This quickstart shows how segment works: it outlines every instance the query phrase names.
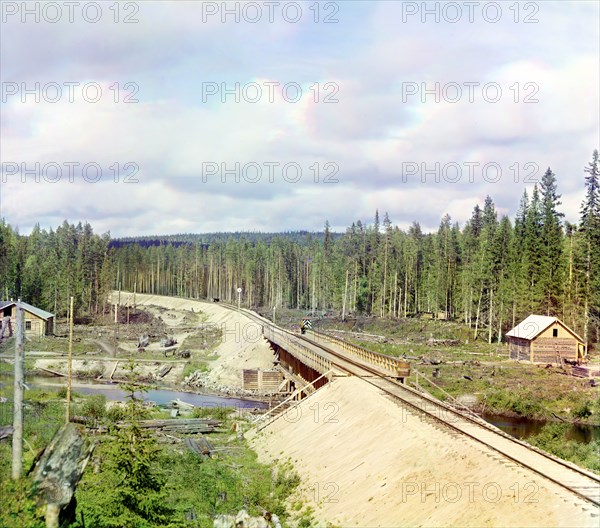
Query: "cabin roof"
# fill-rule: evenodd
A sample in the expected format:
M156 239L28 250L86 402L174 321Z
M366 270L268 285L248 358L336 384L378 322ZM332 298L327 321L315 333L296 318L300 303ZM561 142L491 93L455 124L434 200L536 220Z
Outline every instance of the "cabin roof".
M583 339L556 317L531 314L512 329L505 334L508 337L515 337L531 341L553 324L557 322L572 334L576 338L583 343Z
M48 320L55 315L51 313L36 307L25 302L21 301L21 305L23 309L31 313L44 320ZM16 301L0 301L0 310L1 310L9 306L16 305Z

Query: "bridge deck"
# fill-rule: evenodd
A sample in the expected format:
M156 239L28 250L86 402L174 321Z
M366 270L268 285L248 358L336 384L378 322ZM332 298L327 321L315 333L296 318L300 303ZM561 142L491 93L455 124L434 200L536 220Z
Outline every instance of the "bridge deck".
M280 329L265 325L264 334L266 338L279 346L310 367L322 374L332 370L330 377L335 376L344 376L348 375L346 371L336 366L340 359L325 351L317 345L309 343L290 333Z

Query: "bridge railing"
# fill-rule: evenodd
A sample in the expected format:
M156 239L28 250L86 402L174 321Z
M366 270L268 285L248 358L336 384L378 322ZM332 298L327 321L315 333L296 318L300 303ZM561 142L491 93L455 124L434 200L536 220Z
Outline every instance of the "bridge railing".
M284 330L277 330L269 325L263 325L263 333L264 337L280 346L299 359L306 365L322 374L332 371L332 362L326 358L312 350L294 338L292 334ZM327 377L330 378L329 374Z
M404 378L410 376L410 363L399 358L389 356L371 351L365 348L348 342L330 335L325 334L314 330L311 331L316 338L326 341L330 341L347 353L365 362L380 368L389 372L395 377L399 377Z

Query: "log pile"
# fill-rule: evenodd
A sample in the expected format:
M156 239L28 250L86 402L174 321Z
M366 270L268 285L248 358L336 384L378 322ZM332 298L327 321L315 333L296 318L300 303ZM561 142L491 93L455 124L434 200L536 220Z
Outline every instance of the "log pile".
M587 378L600 377L600 365L593 365L583 366L585 365L577 366L576 365L571 367L571 371L572 375L578 377Z
M220 426L222 422L211 419L173 419L151 420L144 420L137 422L141 428L165 432L172 432L192 434L205 433L209 433L213 432ZM129 425L125 422L119 422L115 425L120 428Z
M165 433L194 434L211 433L216 431L223 423L213 419L199 419L201 418L179 419L175 418L173 419L142 420L137 422L140 428ZM98 433L104 433L108 432L108 427L104 426L94 427L93 421L86 417L74 416L71 420L76 423L80 423L86 425ZM120 429L130 426L129 422L121 421L114 423L115 427Z

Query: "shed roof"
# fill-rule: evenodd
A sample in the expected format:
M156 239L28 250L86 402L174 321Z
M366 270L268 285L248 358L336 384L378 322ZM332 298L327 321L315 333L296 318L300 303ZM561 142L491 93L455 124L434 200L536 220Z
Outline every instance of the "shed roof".
M23 309L37 316L42 319L47 320L55 315L51 313L36 307L25 302L21 301L21 305ZM0 310L12 305L16 305L16 301L0 301Z
M531 314L512 329L505 334L508 337L514 337L528 340L532 340L557 321L575 337L583 343L583 339L571 329L556 317Z

